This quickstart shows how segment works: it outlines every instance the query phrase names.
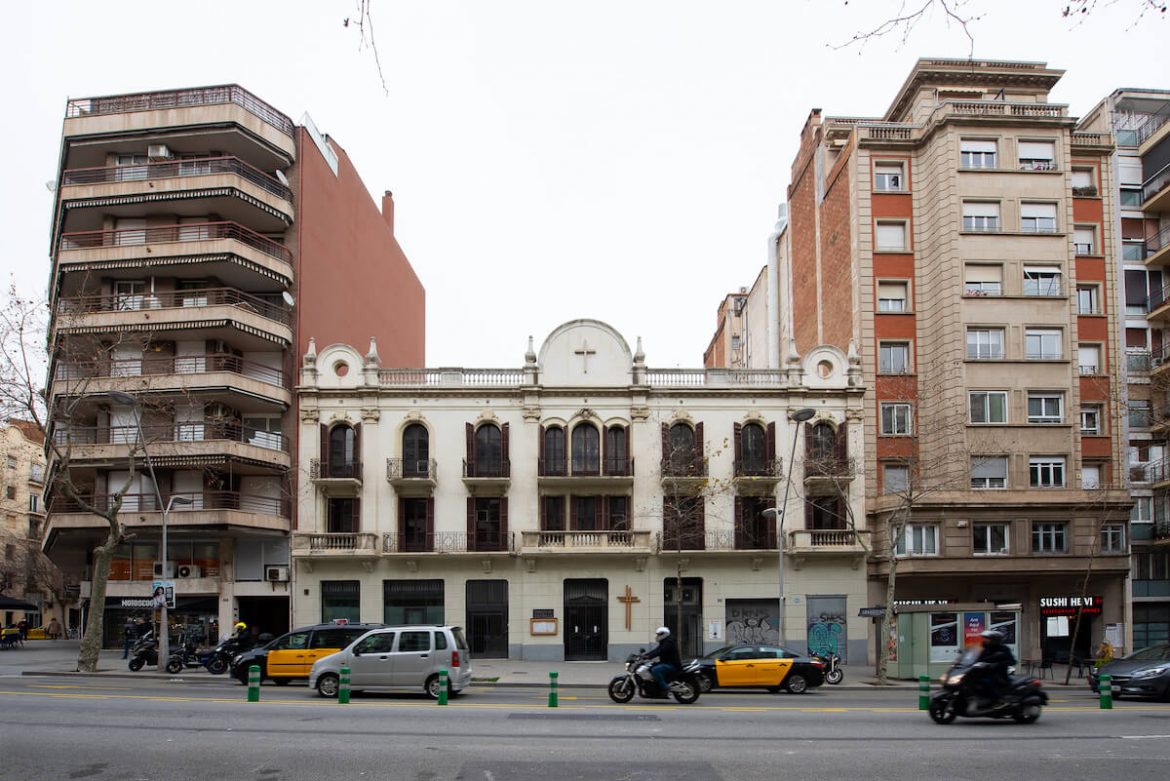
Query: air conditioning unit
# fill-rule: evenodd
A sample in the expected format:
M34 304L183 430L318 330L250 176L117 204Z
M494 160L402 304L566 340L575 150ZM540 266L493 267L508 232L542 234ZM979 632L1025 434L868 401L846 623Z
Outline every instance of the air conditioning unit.
M169 159L173 157L171 151L166 145L160 144L152 144L148 146L148 158L155 159Z
M265 580L271 582L287 582L289 579L289 571L288 567L280 566L270 566L265 568Z
M198 578L202 577L201 567L195 565L179 565L177 568L177 578Z
M173 578L175 575L175 564L171 561L166 562L164 567L164 562L156 561L153 566L153 576L156 578Z

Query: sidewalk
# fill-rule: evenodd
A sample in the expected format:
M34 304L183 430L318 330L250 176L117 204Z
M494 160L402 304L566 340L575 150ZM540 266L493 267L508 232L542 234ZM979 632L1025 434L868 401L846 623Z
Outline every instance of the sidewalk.
M224 676L214 676L201 669L191 669L174 676L150 667L131 673L122 657L120 649L106 649L101 652L98 673L76 673L79 644L78 640L29 641L21 648L0 651L0 677L12 675L89 676L113 678L160 678L179 683L223 683L231 680ZM621 662L559 662L494 659L477 659L472 662L473 682L478 685L533 687L549 687L551 671L557 672L559 687L606 687L611 679L623 671ZM844 665L844 682L837 686L824 686L826 690L868 691L877 688L873 667L865 665ZM1087 682L1074 676L1065 687L1062 669L1056 671L1055 679L1044 679L1043 686L1068 691L1090 691ZM917 690L917 681L904 680L890 680L888 688Z

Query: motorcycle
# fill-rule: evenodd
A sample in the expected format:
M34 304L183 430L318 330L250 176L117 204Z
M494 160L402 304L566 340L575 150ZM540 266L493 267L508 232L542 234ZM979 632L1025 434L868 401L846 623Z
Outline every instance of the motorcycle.
M167 672L171 674L177 674L186 668L195 668L204 667L212 674L221 674L227 671L228 657L219 652L219 648L213 649L197 649L196 644L192 642L188 642L170 656L166 665Z
M836 685L842 682L844 677L844 673L841 667L841 660L839 655L831 652L821 655L809 653L813 658L822 662L824 666L824 672L825 682L832 685Z
M970 718L986 717L993 718L1011 718L1018 723L1033 723L1039 719L1042 708L1048 701L1048 695L1041 690L1041 684L1039 680L1029 676L1012 676L1006 689L1000 692L999 698L990 700L974 691L972 679L990 669L989 665L977 661L980 653L980 648L973 648L960 657L944 676L942 689L932 694L928 712L931 719L940 724L949 724L959 716Z
M697 659L684 664L683 668L669 684L667 692L662 692L651 671L653 662L644 658L639 654L631 654L625 661L626 673L613 678L608 687L609 697L615 702L621 704L628 703L636 693L648 699L664 699L668 696L673 696L676 701L682 704L692 704L700 697L699 666Z
M137 640L131 648L128 666L131 671L139 671L146 665L158 665L158 643L154 636L153 631L147 631Z

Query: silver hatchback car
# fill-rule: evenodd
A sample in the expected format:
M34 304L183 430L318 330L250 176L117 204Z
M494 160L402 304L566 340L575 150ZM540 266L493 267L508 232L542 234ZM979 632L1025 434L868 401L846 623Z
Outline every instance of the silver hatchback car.
M447 669L449 694L455 694L468 687L471 681L471 662L469 648L461 627L432 625L384 626L365 633L339 652L319 659L313 664L308 683L323 697L336 697L339 689L341 667L350 667L350 691L372 689L421 689L437 700L440 693L440 669Z

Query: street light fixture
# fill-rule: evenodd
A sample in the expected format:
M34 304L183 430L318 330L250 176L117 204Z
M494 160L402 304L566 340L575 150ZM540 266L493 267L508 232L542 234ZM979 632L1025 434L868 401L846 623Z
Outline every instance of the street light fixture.
M778 576L779 598L778 625L779 645L783 648L786 644L785 620L786 604L785 581L785 537L783 528L792 480L794 457L800 430L799 425L792 436L792 443L783 500L779 508L766 508L762 514L766 517L770 515L776 518L778 551ZM809 408L803 408L791 414L790 419L797 423L805 422L816 416L816 410Z
M162 499L151 458L148 451L142 426L139 400L133 395L120 391L110 391L109 395L112 401L120 405L129 407L133 410L140 444L148 469L158 504L162 512L161 535L162 578L167 580L168 546L168 516L174 505L190 505L194 501L190 498L173 494L165 504ZM158 667L163 668L169 658L169 627L168 606L165 598L160 606L160 617Z

